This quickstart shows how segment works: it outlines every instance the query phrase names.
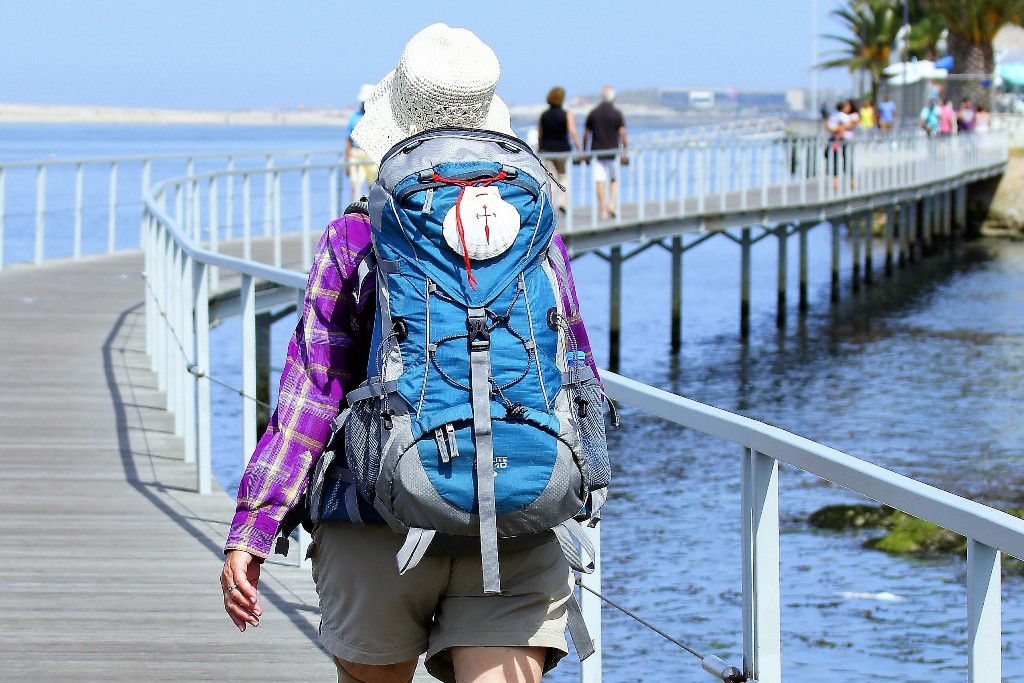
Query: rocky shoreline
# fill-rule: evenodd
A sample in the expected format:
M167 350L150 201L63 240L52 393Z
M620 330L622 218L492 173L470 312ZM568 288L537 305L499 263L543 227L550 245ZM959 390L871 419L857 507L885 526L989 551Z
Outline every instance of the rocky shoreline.
M988 208L987 216L980 226L980 231L983 236L991 236L1015 239L1024 239L1024 149L1015 148L1010 150L1007 168L994 192L991 203Z

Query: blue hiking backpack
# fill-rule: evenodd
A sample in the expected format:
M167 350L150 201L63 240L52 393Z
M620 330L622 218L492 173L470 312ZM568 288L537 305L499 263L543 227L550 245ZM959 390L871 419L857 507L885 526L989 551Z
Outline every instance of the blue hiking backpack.
M350 392L338 422L343 428L346 459L355 486L395 531L407 535L397 559L401 574L416 565L424 555L481 554L484 593L500 593L499 550L518 551L557 538L573 570L593 571L593 551L579 527L580 520L596 524L610 481L602 390L573 339L558 282L567 282L562 255L550 247L555 226L546 171L537 156L520 139L487 131L445 128L421 132L387 152L368 200L374 246L363 270L377 274L377 307L365 383Z

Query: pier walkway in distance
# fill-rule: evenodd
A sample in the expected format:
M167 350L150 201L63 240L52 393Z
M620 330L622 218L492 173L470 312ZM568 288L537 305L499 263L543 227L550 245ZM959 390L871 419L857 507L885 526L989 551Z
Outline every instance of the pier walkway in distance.
M0 669L3 680L228 680L327 681L335 679L334 666L317 641L318 603L308 570L271 558L263 567L260 590L264 611L261 627L239 634L223 611L217 578L233 503L226 494L202 495L194 492L195 467L182 461L183 448L145 353L142 254L137 252L0 271L0 430L0 497L3 519L0 530Z

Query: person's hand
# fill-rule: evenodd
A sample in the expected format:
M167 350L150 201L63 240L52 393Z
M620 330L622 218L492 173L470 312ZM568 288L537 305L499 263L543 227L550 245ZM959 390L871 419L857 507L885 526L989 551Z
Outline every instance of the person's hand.
M220 577L220 582L224 598L225 610L238 629L244 632L247 625L258 627L262 610L258 603L257 588L260 571L260 564L249 552L235 550L227 553Z
M629 158L628 153L624 149L620 154L620 161L621 165L629 165Z

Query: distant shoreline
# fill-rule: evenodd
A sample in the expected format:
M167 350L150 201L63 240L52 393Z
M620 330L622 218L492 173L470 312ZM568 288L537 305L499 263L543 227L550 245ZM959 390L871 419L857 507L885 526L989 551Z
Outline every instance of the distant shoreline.
M71 105L27 104L0 103L0 124L141 125L231 125L254 126L346 126L353 108L327 108L288 110L211 110ZM706 113L685 113L666 107L623 103L618 105L628 120L656 121L686 125L702 122L694 119L707 117ZM524 104L510 107L514 122L534 122L545 108L545 104ZM593 104L580 102L571 107L581 122Z
M219 111L209 110L144 108L76 105L49 105L0 103L0 124L99 124L132 125L249 125L346 126L352 109L321 109L268 111L260 110Z

